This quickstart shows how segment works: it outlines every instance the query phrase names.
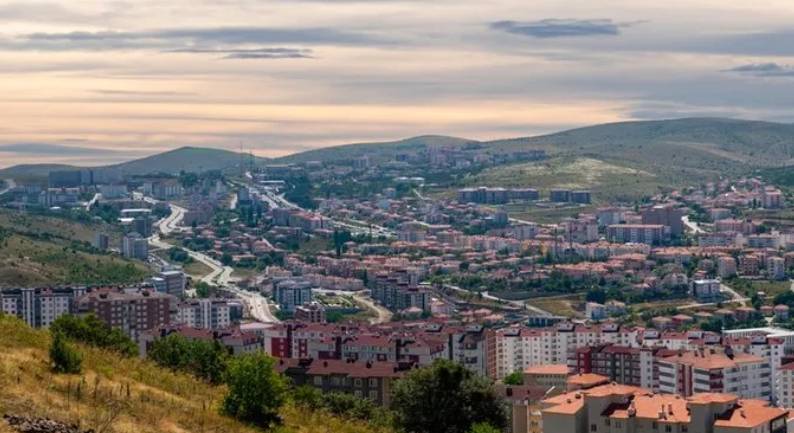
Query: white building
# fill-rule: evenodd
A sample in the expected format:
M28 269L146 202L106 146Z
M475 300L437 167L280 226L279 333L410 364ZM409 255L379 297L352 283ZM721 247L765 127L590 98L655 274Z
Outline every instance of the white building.
M193 328L206 329L225 329L230 327L232 323L230 316L231 308L227 301L220 299L192 299L177 304L176 322Z

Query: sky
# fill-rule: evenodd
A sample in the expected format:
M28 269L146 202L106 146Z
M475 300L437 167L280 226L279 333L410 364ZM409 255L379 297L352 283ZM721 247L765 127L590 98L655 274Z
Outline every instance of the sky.
M669 0L665 1L605 0L250 0L0 1L0 167L29 162L66 162L85 166L120 161L188 145L251 151L259 156L279 156L324 146L399 139L431 133L482 140L533 135L604 122L698 116L714 116L794 122L794 2L787 0Z

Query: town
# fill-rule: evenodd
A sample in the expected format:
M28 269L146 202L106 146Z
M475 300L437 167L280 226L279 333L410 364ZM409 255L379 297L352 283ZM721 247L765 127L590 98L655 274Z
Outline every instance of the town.
M794 228L788 217L791 207L782 189L760 177L742 176L662 191L636 202L605 201L592 190L536 187L454 186L449 173L506 162L542 161L546 156L542 149L495 156L476 152L476 146L454 148L434 147L379 160L365 156L335 160L262 165L244 156L234 170L129 175L116 168L52 170L44 183L7 179L0 198L9 217L93 222L96 227L81 247L143 265L146 277L122 284L112 283L4 286L0 292L2 312L37 328L48 328L63 315L94 316L109 327L120 330L137 345L137 355L146 359L159 340L174 336L221 345L233 356L262 352L276 359L275 369L293 381L327 392L344 392L388 408L394 383L415 369L446 359L493 383L508 414L506 429L515 433L637 431L690 432L785 432L794 406L794 260Z

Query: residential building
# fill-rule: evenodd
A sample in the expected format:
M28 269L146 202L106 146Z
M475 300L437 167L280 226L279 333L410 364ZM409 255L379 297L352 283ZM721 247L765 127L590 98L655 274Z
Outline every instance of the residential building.
M679 395L655 393L642 388L613 384L608 384L589 389L571 392L548 398L541 402L543 432L589 433L621 433L626 432L649 433L661 432L670 433L786 433L788 412L784 409L769 406L766 402L755 400L743 400L735 395L722 393L700 393L685 397Z
M170 324L171 320L171 305L176 300L172 296L147 289L132 289L126 290L104 289L97 289L89 292L76 299L77 310L81 313L92 313L109 326L120 329L132 338L137 341L142 332Z
M131 232L124 236L122 243L122 255L127 258L145 260L148 258L148 240L136 232Z
M676 353L678 354L657 359L659 381L657 389L661 392L690 396L696 393L720 393L727 392L743 398L771 400L772 396L773 378L770 364L767 359L746 353L736 353L730 348L723 350L717 349L703 349Z
M294 316L294 320L309 323L326 323L326 309L322 304L313 301L308 303L295 307Z
M75 300L87 292L85 287L63 287L61 288L13 288L0 290L0 312L12 316L18 317L32 327L47 327L61 315L75 313Z
M643 243L653 245L659 244L669 239L669 231L665 229L665 226L656 224L616 224L607 227L607 239L612 242L621 243Z
M282 280L283 281L274 282L273 297L275 301L283 311L290 313L294 313L297 307L312 301L312 286L310 282L303 280L292 279Z
M192 328L217 330L229 328L232 324L231 313L231 307L227 301L222 299L189 299L177 304L176 309L175 323L185 325Z
M156 277L152 278L152 282L157 291L171 295L176 297L180 297L184 296L185 289L187 278L184 272L179 270L166 270L158 273Z
M663 204L650 207L642 210L641 214L642 218L642 224L649 225L661 225L669 227L670 233L674 236L680 236L683 232L684 227L683 226L682 218L684 215L684 211L669 204Z

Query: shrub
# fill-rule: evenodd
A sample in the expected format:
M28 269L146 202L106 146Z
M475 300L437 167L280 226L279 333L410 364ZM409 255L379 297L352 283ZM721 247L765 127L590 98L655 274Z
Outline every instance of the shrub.
M50 360L54 371L59 373L70 374L75 374L80 373L82 365L82 356L66 339L61 332L56 332L53 336L49 352Z

